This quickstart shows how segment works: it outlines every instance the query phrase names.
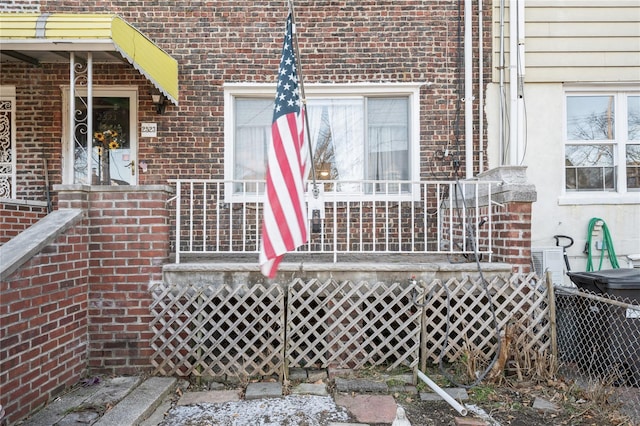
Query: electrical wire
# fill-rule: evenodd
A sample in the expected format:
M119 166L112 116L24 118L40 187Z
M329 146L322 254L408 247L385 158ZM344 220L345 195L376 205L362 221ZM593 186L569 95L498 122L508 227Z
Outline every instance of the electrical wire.
M451 297L449 288L445 283L444 288L447 295L447 308L445 337L439 357L438 362L440 371L450 382L456 386L469 389L478 385L484 379L494 366L498 360L501 349L502 341L500 334L499 326L491 294L488 288L489 284L485 278L483 272L480 262L480 258L475 241L475 235L471 224L465 223L465 228L472 246L476 265L483 288L483 290L486 296L496 333L496 351L493 358L484 371L478 374L475 381L469 385L460 383L455 380L452 375L447 372L444 366L444 356L448 344L448 340L451 327ZM460 196L463 204L462 208L466 210L466 202L464 194L460 187L460 183L458 177L456 177L456 191L460 189Z
M447 306L445 338L438 359L439 370L453 385L468 389L477 386L487 375L495 365L499 357L502 343L499 327L491 294L488 287L488 283L484 276L480 262L480 258L475 239L474 229L471 223L462 223L463 227L471 244L478 272L489 307L496 333L497 348L493 358L484 371L478 374L475 381L470 384L459 383L446 369L444 365L444 357L448 344L449 335L451 328L451 295L447 284L443 284L447 297ZM455 209L457 213L457 218L462 221L460 213L461 209L466 210L466 200L460 184L460 121L462 105L461 99L462 87L461 71L464 66L462 52L462 13L461 6L462 2L458 2L458 28L457 32L458 46L457 83L458 81L456 114L454 120L454 133L455 149L453 159L453 165L455 181L456 195L452 194L455 198ZM428 301L422 304L418 304L414 293L413 303L418 306L423 307L427 305ZM458 190L460 194L462 206L458 206ZM433 294L433 288L428 293L430 301Z

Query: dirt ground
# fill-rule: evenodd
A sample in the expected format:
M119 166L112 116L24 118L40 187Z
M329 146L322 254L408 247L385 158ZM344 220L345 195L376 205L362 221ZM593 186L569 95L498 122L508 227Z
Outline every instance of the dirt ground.
M505 382L500 385L482 386L467 390L471 400L465 401L465 405L472 404L480 408L501 425L526 426L541 426L545 425L556 426L564 425L571 426L640 426L640 418L636 417L632 418L621 413L622 405L605 401L611 398L607 390L586 390L562 380L554 380L543 384L531 382ZM400 397L397 402L404 407L411 424L415 426L455 426L454 418L461 416L445 402L426 402L407 397ZM533 407L533 403L536 398L542 398L558 406L558 412L545 412ZM471 413L475 417L480 417Z

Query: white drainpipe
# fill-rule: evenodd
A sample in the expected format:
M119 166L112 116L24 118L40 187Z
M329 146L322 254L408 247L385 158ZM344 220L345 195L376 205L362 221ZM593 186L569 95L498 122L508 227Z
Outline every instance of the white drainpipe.
M524 77L524 6L525 0L511 0L509 8L509 56L510 117L509 140L509 165L518 165L522 162L524 153L524 109L523 105L524 99L523 95Z
M499 13L500 17L499 44L499 62L498 66L499 74L499 103L500 107L499 116L499 165L501 166L506 164L506 156L507 150L505 140L505 124L506 120L505 113L506 106L504 89L505 73L505 66L504 29L504 18L505 0L500 0L500 6Z
M463 416L466 416L468 414L468 410L462 405L447 393L427 376L419 370L417 370L417 374L420 379L426 384L437 394L441 397L453 408L459 413Z
M465 105L465 161L466 179L473 178L473 98L472 87L473 83L472 78L473 67L472 60L472 0L465 0L464 9L464 51L465 79L465 93L464 97Z

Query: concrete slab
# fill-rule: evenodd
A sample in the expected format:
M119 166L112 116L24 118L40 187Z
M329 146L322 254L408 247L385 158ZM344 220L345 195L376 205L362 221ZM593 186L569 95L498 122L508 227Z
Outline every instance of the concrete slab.
M266 398L274 398L282 396L282 385L277 382L259 382L255 383L248 383L245 393L245 399L248 400Z
M353 396L337 394L335 398L336 405L346 408L355 418L358 422L378 424L379 423L392 423L396 417L397 407L396 403L393 397L389 395L357 395Z
M289 371L289 380L296 381L303 381L307 380L307 370L303 368L290 368Z
M210 391L214 391L225 390L226 386L224 383L217 382L213 381L208 384L208 388Z
M464 388L443 388L443 391L458 401L464 401L469 400L469 396L467 392ZM444 399L441 396L435 393L431 392L420 392L420 399L423 401L439 401Z
M140 383L140 377L116 377L114 378L95 378L95 380L85 380L84 385L80 384L74 389L56 398L41 410L35 413L23 422L22 426L45 426L71 424L77 425L79 420L94 419L107 408L114 406Z
M375 381L364 379L347 379L336 377L335 382L336 389L340 392L386 393L390 390L385 382Z
M292 394L304 395L328 396L328 392L324 384L319 384L303 383L296 386L292 389Z
M94 425L97 426L122 426L137 425L152 414L156 408L162 401L166 395L172 391L178 381L174 378L160 377L150 377L137 387L134 391L129 394L112 409L106 412Z
M307 381L313 383L321 380L325 381L328 377L327 371L324 369L310 369L308 370L307 371Z
M70 413L54 425L57 426L69 426L88 425L94 423L95 421L100 415L99 412L87 411L80 412Z
M240 390L222 390L218 391L185 392L176 404L181 406L192 405L203 403L224 403L234 401L239 401L241 392Z
M398 386L393 386L389 387L389 393L404 393L408 394L417 395L418 393L416 386L412 385L402 385Z
M409 385L413 384L413 375L411 374L399 374L395 375L385 376L384 378L387 383L391 382L394 383L400 383Z
M154 411L151 415L139 424L139 426L156 426L162 423L169 412L173 406L171 398L165 397L160 404ZM73 426L78 426L77 424Z

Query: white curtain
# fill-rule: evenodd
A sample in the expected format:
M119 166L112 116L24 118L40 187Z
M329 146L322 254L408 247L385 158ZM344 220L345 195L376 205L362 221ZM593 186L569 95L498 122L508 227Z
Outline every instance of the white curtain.
M266 166L266 149L270 134L270 128L262 126L260 127L243 127L235 130L237 131L234 159L235 157L234 179L239 180L256 180L265 178Z
M339 179L345 181L358 181L364 178L364 120L362 102L361 100L344 100L332 102L329 112L330 126L333 139L335 158L335 166L337 170ZM342 190L348 190L344 186Z

